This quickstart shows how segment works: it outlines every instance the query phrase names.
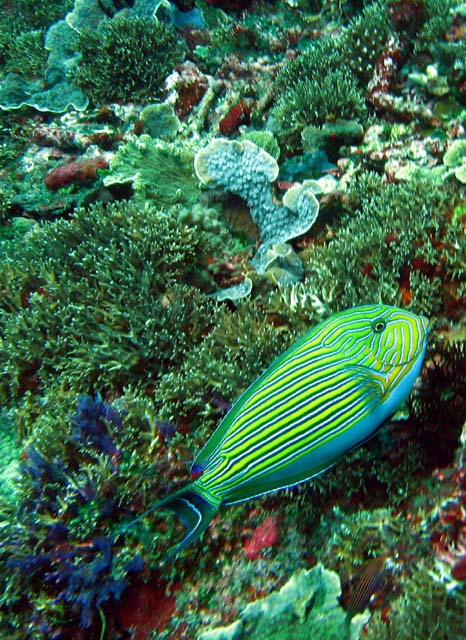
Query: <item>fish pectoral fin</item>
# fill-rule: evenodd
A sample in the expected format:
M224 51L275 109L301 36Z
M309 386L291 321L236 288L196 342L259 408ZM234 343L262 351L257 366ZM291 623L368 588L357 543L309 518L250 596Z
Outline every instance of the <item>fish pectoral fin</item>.
M383 402L386 390L384 382L382 377L371 369L360 365L352 365L347 367L348 373L352 377L354 385L359 388L367 403L381 404Z

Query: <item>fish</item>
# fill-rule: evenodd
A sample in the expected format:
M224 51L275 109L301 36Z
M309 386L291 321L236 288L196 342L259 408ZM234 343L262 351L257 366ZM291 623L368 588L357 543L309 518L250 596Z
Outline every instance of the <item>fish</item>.
M371 438L408 396L420 372L425 355L430 324L427 318L399 308L382 304L370 304L344 310L322 321L299 338L262 373L239 397L195 458L191 470L193 481L155 504L149 511L157 510L174 512L186 529L185 537L169 551L172 556L201 537L220 508L245 501L308 481L332 467L347 453Z
M387 555L382 555L368 560L364 563L359 576L352 585L344 606L347 612L352 616L363 611L369 604L374 593L379 589L384 571L387 558Z

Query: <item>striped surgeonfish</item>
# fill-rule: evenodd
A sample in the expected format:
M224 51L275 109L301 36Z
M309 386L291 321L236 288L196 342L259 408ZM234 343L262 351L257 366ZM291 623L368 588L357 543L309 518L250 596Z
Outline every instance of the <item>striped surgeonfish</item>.
M188 530L184 539L174 548L175 552L197 539L204 531L220 506L233 504L306 481L328 469L346 453L370 438L407 397L420 371L425 353L429 324L427 319L404 310L380 304L374 304L354 308L338 313L311 329L274 361L271 365L237 400L195 459L192 470L195 481L156 504L153 508L167 509L175 512Z

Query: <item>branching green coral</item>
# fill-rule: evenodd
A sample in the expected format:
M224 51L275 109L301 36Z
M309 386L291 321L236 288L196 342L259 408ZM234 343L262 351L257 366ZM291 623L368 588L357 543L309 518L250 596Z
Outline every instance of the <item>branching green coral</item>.
M274 86L275 105L272 111L273 127L279 140L289 148L293 149L300 148L301 144L300 136L303 129L310 125L318 125L341 119L356 119L364 117L366 111L363 94L358 87L356 77L345 63L343 43L340 38L332 39L328 37L316 41L301 55L285 64L278 74Z
M103 21L97 31L84 30L80 33L77 46L81 56L80 62L73 72L74 81L88 96L95 105L115 101L135 100L155 96L161 92L163 80L184 57L184 49L174 30L154 19L134 17L117 17L112 20Z
M378 617L371 621L365 636L368 640L437 640L441 638L445 640L456 640L466 636L466 593L463 587L453 591L447 590L447 586L421 563L410 578L404 579L402 587L402 594L394 601L388 623Z
M186 286L200 268L206 247L202 236L179 223L175 216L171 217L149 206L142 207L129 203L120 203L105 208L101 205L77 211L72 220L43 226L31 232L23 245L16 244L14 252L6 256L1 263L1 287L7 291L2 298L1 332L3 339L0 352L4 388L14 395L23 393L26 380L35 379L46 387L49 374L57 377L62 383L84 390L94 383L117 385L137 383L141 371L146 371L146 380L157 377L169 363L182 360L187 342L195 341L209 321L208 307L214 305Z
M415 41L414 45L415 51L419 52L424 50L428 50L432 53L438 52L448 46L444 38L445 35L452 23L454 13L454 8L459 5L458 0L425 0L425 21Z
M73 0L58 0L52 3L48 0L16 0L12 2L8 0L1 0L0 5L0 63L4 62L9 56L11 51L18 48L18 40L22 41L22 34L43 29L65 16L66 12L72 8ZM27 56L28 52L24 51L23 57ZM26 43L28 38L26 35Z
M14 500L16 491L15 483L19 475L19 458L20 450L17 444L17 437L10 418L4 409L0 413L0 522L2 522L1 505L2 502L10 503Z
M33 77L43 74L47 60L47 52L44 47L44 37L45 31L42 29L38 30L24 32L19 35L10 46L6 63L6 69L9 71L22 74L27 77Z
M322 247L310 246L302 257L308 272L307 295L314 295L333 310L344 308L370 301L382 300L386 303L408 306L415 311L431 315L443 306L443 288L445 281L451 281L454 287L464 277L450 267L454 262L458 263L463 249L463 235L459 226L449 223L445 213L454 197L454 192L440 191L429 180L414 178L406 184L387 184L378 176L368 173L361 176L350 189L348 199L350 213L346 214L339 223L335 238Z
M0 185L0 224L4 224L10 218L13 201L13 192L8 186Z
M378 0L365 7L362 14L351 20L342 37L342 46L344 50L346 63L359 79L363 86L370 79L375 63L385 47L387 40L392 28L385 0Z
M363 94L358 88L355 77L350 71L341 69L327 70L324 77L320 78L308 77L294 86L290 86L277 100L272 114L276 120L277 136L289 147L300 148L300 135L304 128L310 125L320 125L342 119L357 119L365 117L366 109Z

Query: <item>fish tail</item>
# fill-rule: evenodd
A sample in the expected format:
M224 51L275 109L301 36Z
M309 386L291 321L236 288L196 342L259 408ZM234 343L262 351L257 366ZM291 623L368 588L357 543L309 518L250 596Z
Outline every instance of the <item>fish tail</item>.
M187 533L180 543L169 549L167 558L174 556L181 550L199 538L208 527L213 517L221 505L221 501L203 489L196 486L196 481L157 502L130 522L123 525L115 531L114 535L123 534L138 522L157 510L173 512L186 528Z
M154 509L164 511L168 510L175 514L186 528L187 532L181 542L170 549L170 555L175 555L181 550L195 541L203 534L208 527L213 517L219 509L220 503L215 497L198 490L195 483L193 483L168 496L154 505Z

